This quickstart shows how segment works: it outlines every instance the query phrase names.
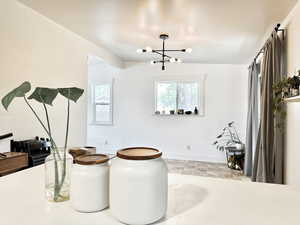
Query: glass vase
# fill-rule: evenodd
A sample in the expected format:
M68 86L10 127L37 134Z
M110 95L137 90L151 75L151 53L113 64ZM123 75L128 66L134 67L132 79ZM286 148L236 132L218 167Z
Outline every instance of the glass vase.
M70 178L71 168L73 163L73 159L71 155L63 148L56 148L51 150L51 154L46 158L45 163L45 192L47 200L53 202L61 202L69 200L70 186Z

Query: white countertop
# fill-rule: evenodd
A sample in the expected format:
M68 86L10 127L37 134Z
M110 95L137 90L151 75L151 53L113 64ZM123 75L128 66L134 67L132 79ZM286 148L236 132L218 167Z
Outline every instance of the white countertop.
M264 184L226 180L184 175L169 174L169 203L167 217L155 224L166 225L300 225L300 191L294 190L288 186ZM69 202L61 203L50 203L45 200L44 195L44 171L42 166L40 166L0 178L0 225L114 225L121 224L112 217L109 210L105 210L97 213L80 213L75 211L70 207Z

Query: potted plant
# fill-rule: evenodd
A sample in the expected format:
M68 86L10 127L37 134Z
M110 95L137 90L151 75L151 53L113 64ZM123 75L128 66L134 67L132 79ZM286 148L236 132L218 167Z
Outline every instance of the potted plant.
M288 78L290 84L291 90L291 96L298 96L299 94L299 89L300 81L298 76L294 76L290 78Z
M69 178L69 174L72 163L72 157L67 153L70 119L70 105L71 101L76 102L83 94L84 90L76 87L66 88L53 88L37 87L28 98L26 95L31 89L31 84L26 81L2 98L2 105L7 111L9 106L15 98L23 98L27 106L31 111L49 138L51 143L51 154L47 158L45 162L46 182L46 196L49 201L59 202L64 201L69 199L69 187L70 183ZM67 102L67 114L66 125L65 142L63 147L58 147L52 136L53 132L47 107L52 106L53 100L59 95L65 98ZM44 122L30 103L30 100L34 100L41 104L44 110L46 119L46 123Z
M299 76L294 76L292 77L286 77L281 80L273 85L273 91L274 95L273 100L273 110L274 116L279 116L280 119L278 123L277 121L276 127L281 128L283 128L284 124L284 120L286 115L285 102L285 98L292 97L299 95L299 91L300 81Z
M235 127L233 124L234 124L233 120L232 122L228 123L228 125L222 129L222 133L216 137L218 139L212 144L215 145L216 145L217 149L221 151L224 151L226 147L234 147L239 150L243 149L244 147L244 146L239 137Z
M226 151L228 167L232 169L241 170L243 169L244 155L244 145L240 139L236 129L234 125L233 121L229 123L222 129L222 133L216 137L218 139L212 144L216 146L217 150L222 151Z

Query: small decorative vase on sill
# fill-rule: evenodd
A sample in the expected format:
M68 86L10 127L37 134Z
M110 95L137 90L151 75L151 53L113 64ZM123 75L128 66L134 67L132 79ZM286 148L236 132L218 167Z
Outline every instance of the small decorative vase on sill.
M53 149L50 155L46 158L45 163L45 192L47 200L53 202L61 202L69 200L70 190L70 178L71 168L73 163L73 159L71 155L66 151L62 147L57 149Z

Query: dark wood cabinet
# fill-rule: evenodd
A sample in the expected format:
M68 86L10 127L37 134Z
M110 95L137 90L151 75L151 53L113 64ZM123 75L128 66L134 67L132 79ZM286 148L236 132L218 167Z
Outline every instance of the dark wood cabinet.
M17 171L24 168L28 167L28 155L27 153L15 152L9 152L5 153L1 153L7 157L0 157L0 176L3 176Z

